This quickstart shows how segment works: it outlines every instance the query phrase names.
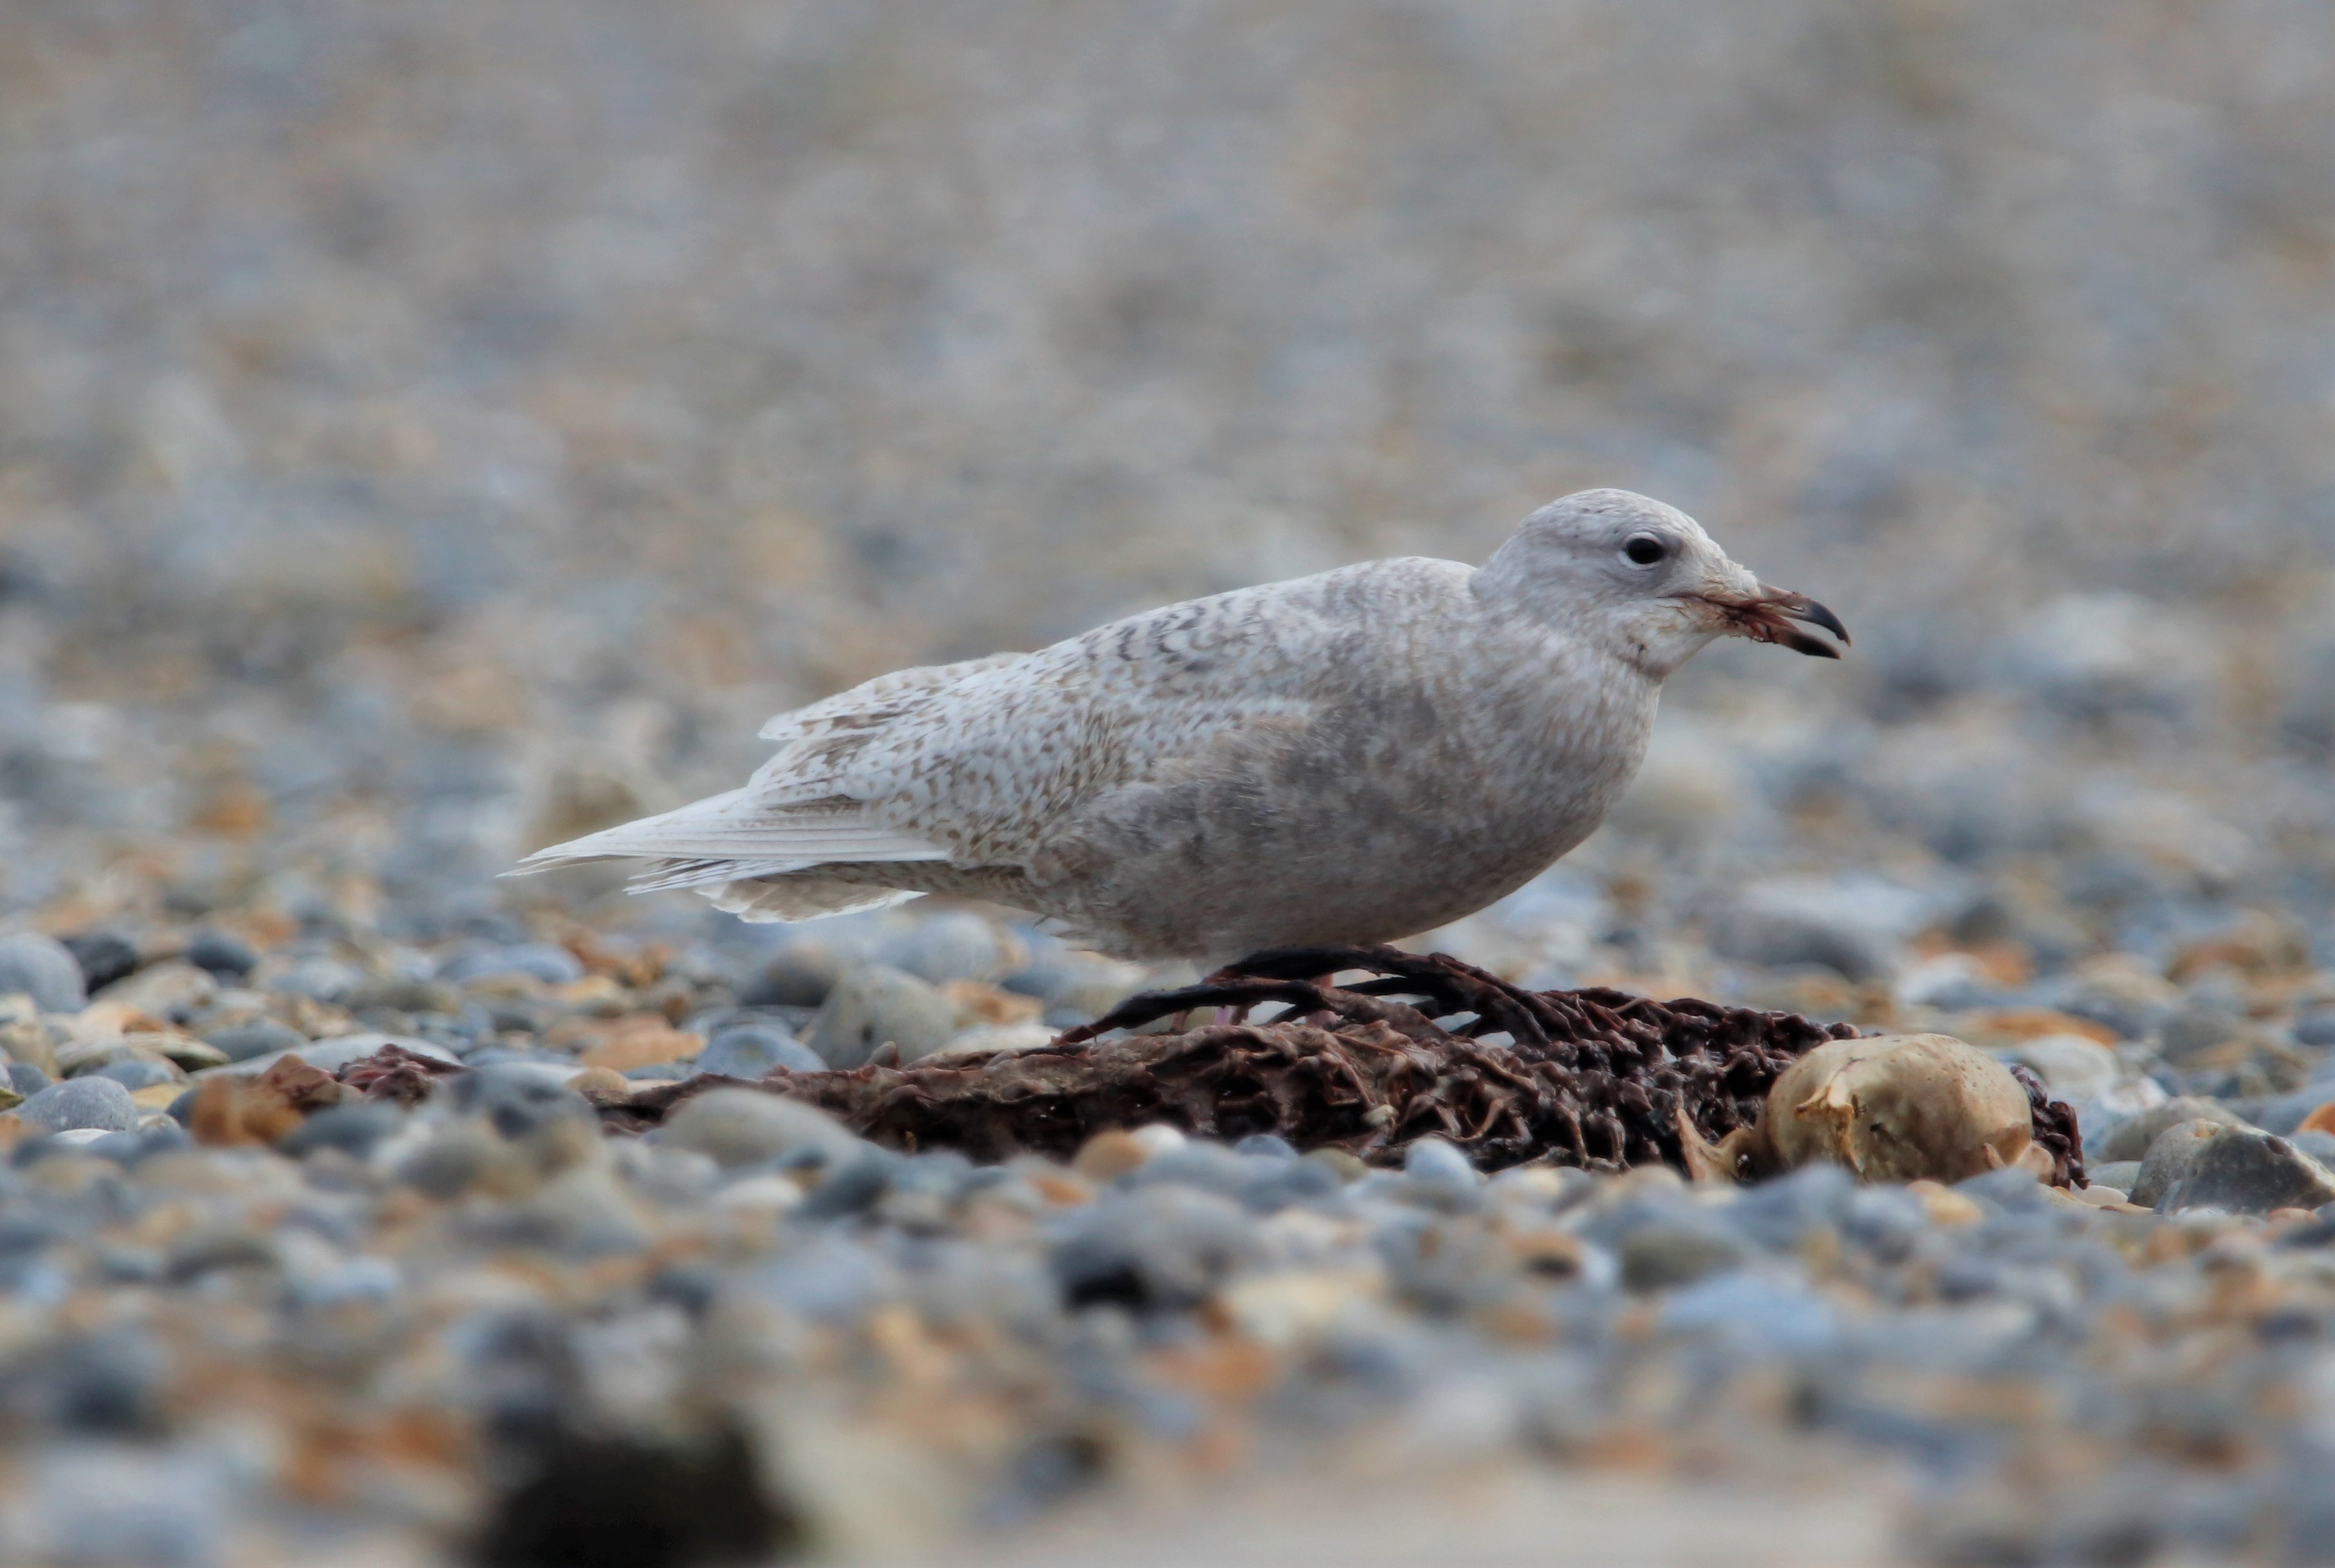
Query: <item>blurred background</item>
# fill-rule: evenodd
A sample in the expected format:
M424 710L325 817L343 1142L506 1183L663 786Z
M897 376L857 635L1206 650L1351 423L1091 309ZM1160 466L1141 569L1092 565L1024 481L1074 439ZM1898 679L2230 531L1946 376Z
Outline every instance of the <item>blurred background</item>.
M2117 946L2157 957L2247 911L2324 950L2335 872L2335 529L2330 435L2330 25L2311 0L2078 0L2049 7L1930 0L1661 0L914 4L24 0L0 31L0 901L51 927L253 909L440 935L519 897L572 902L602 922L694 924L701 905L485 878L536 843L736 782L767 714L896 666L1037 644L1142 605L1395 552L1480 558L1536 504L1592 484L1639 488L1693 511L1738 557L1836 606L1858 638L1845 666L1720 647L1680 678L1642 782L1572 885L1595 911L1573 967L1693 977L1700 939L1755 961L1874 970L1857 938L2014 936L2046 966ZM1713 930L1714 898L1754 877L1771 907L1852 909L1855 930L1776 951Z

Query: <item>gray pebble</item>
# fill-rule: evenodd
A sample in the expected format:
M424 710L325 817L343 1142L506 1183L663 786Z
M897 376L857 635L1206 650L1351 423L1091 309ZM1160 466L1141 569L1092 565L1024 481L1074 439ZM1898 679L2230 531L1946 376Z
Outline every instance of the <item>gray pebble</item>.
M847 966L847 957L828 944L806 939L790 942L769 959L758 977L745 987L739 999L746 1005L817 1008L824 1002Z
M81 967L68 949L53 938L35 933L22 933L0 938L0 995L21 992L31 996L38 1011L57 1013L76 1012L85 1004L87 993Z
M20 1095L32 1096L49 1087L52 1081L47 1073L33 1062L11 1061L6 1066L8 1087Z
M554 986L581 979L585 972L580 962L565 948L544 943L524 943L508 945L480 944L467 946L439 967L436 978L450 984L460 984L497 975L523 974Z
M873 963L857 969L843 977L830 992L805 1042L831 1068L847 1069L862 1066L887 1041L897 1046L902 1061L914 1060L941 1048L954 1032L954 1010L934 986L898 969Z
M1019 956L1011 939L985 918L967 911L930 916L878 944L874 955L877 960L935 984L953 980L993 981Z
M2247 1126L2245 1119L2215 1101L2194 1097L2178 1097L2138 1113L2117 1124L2094 1150L2088 1151L2104 1162L2141 1161L2160 1135L2168 1128L2185 1122L2202 1119L2233 1127Z
M297 1050L306 1045L308 1040L297 1031L272 1020L262 1019L222 1028L204 1035L205 1040L226 1054L230 1062L237 1062L276 1052Z
M860 1147L862 1142L825 1112L801 1102L751 1089L715 1089L688 1099L669 1117L658 1136L662 1145L705 1155L727 1168L755 1165L795 1154L815 1155L829 1162L846 1158Z
M589 1102L559 1079L525 1064L487 1066L453 1077L453 1102L462 1112L486 1118L502 1137L512 1139L526 1137L564 1119L580 1121L597 1128L597 1118Z
M1442 1138L1429 1137L1416 1140L1405 1150L1404 1171L1416 1180L1448 1185L1471 1190L1479 1185L1481 1178L1465 1152Z
M337 1148L361 1160L369 1157L379 1143L402 1128L409 1113L385 1101L361 1101L331 1106L311 1116L277 1146L285 1155L296 1158L323 1148Z
M2156 1207L2169 1187L2189 1173L2206 1143L2233 1130L2226 1123L2201 1117L2163 1129L2151 1143L2129 1193L2132 1202L2151 1208Z
M449 1200L467 1191L499 1157L493 1136L476 1125L466 1123L448 1128L405 1157L397 1167L394 1179L435 1199Z
M61 942L75 961L82 973L85 992L92 994L137 971L141 957L135 944L124 937L112 932L94 931L64 937Z
M297 961L264 982L267 989L282 994L301 996L336 1006L357 989L365 978L362 971L348 963L325 956L314 956Z
M172 1082L184 1077L166 1063L143 1057L125 1056L106 1063L84 1076L109 1079L133 1091L158 1084Z
M822 1071L828 1064L812 1050L782 1031L761 1024L729 1028L716 1034L693 1063L693 1074L717 1074L754 1079L781 1067L792 1071Z
M2315 1208L2335 1201L2335 1174L2282 1137L2251 1129L2232 1129L2199 1144L2181 1172L2167 1182L2152 1206L2164 1214L2194 1207L2214 1207L2235 1214L2262 1214L2280 1207Z
M15 1111L23 1121L52 1132L92 1128L111 1132L134 1128L140 1114L126 1087L109 1078L85 1076L53 1085L28 1098Z
M184 953L185 961L226 980L237 981L248 974L257 963L257 954L246 942L215 929L198 933Z
M1620 1244L1621 1279L1626 1289L1639 1292L1674 1288L1740 1267L1750 1256L1748 1247L1714 1229L1681 1222L1658 1221L1636 1226Z
M2092 1185L2115 1188L2129 1194L2137 1180L2142 1164L2136 1160L2121 1160L2088 1166L2087 1177Z
M2335 1047L2335 1008L2304 1013L2296 1019L2292 1030L2292 1037L2298 1044L2309 1047Z

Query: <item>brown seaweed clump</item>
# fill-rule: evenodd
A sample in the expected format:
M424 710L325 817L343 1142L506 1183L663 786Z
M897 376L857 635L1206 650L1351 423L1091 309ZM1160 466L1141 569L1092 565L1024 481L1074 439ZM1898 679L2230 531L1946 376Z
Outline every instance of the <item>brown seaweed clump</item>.
M1759 1121L1776 1079L1811 1049L1856 1036L1855 1027L1686 998L1661 1003L1605 988L1533 992L1444 954L1415 954L1385 945L1273 950L1233 964L1193 986L1135 996L1098 1021L1037 1049L814 1073L775 1072L756 1086L820 1106L866 1137L899 1150L953 1149L984 1161L1032 1152L1065 1158L1098 1132L1158 1121L1223 1140L1271 1132L1301 1148L1340 1147L1374 1165L1398 1164L1410 1143L1430 1135L1455 1143L1487 1171L1536 1160L1606 1171L1657 1162L1687 1169L1681 1128L1710 1144ZM638 1093L601 1111L615 1129L644 1129L689 1096L741 1080L705 1075ZM1224 1019L1173 1032L1118 1034L1206 1010ZM1247 1014L1270 1003L1285 1011L1260 1023ZM1368 977L1338 985L1330 977L1360 971ZM2049 1112L2036 1110L2038 1142Z

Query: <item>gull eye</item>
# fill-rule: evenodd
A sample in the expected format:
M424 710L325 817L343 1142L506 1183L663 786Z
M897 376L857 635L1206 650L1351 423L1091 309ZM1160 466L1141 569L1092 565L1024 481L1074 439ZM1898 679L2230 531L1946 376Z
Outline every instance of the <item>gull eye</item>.
M1639 534L1632 537L1625 542L1623 552L1628 561L1637 566L1645 566L1655 565L1666 558L1669 553L1667 544L1659 537L1650 534Z

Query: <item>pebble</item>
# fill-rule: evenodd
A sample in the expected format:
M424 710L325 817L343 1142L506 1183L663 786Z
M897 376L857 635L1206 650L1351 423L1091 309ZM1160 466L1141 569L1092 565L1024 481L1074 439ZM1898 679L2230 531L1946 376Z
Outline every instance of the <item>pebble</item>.
M501 1137L509 1139L526 1138L564 1120L597 1128L597 1117L589 1102L569 1087L556 1069L547 1070L526 1064L498 1064L476 1068L453 1078L451 1100L457 1110L486 1118Z
M2198 1118L2167 1128L2152 1140L2130 1191L2131 1201L2145 1207L2157 1208L2168 1190L2192 1172L2205 1146L2216 1137L2243 1129L2218 1120Z
M14 1112L24 1123L53 1132L89 1128L111 1132L129 1130L137 1125L140 1113L128 1088L110 1079L85 1076L53 1085L28 1097Z
M1682 1287L1712 1275L1742 1267L1751 1254L1744 1244L1713 1227L1681 1223L1657 1221L1636 1227L1622 1239L1619 1255L1622 1284L1628 1290L1642 1293Z
M2165 1129L2188 1121L2204 1120L2233 1127L2246 1126L2244 1118L2215 1101L2194 1097L2176 1097L2117 1124L2103 1139L2087 1145L2090 1153L2102 1161L2137 1161L2145 1159L2155 1141Z
M2266 1214L2282 1208L2314 1208L2335 1202L2335 1174L2283 1138L2251 1128L2233 1128L2197 1142L2194 1152L2159 1175L2152 1206L2165 1213L2207 1206L2233 1214Z
M233 1062L247 1061L261 1057L273 1057L305 1047L308 1043L305 1036L286 1025L272 1020L263 1019L227 1026L207 1033L203 1037Z
M851 962L848 954L813 938L795 938L770 957L754 979L741 992L740 1002L748 1005L798 1007L815 1009L822 1005Z
M658 1135L662 1146L707 1156L725 1168L755 1166L790 1156L806 1155L831 1164L856 1153L862 1142L824 1112L799 1101L747 1089L714 1089L690 1098L667 1120Z
M135 972L142 959L133 942L115 933L99 930L62 938L62 943L80 968L85 993L92 994Z
M755 1080L778 1069L807 1072L826 1070L827 1063L819 1054L785 1031L761 1024L730 1028L716 1033L692 1066L692 1074L716 1074Z
M0 997L19 992L31 997L39 1012L66 1013L78 1011L85 1003L87 994L81 968L71 952L53 937L33 933L22 933L0 937Z
M255 969L259 960L252 946L238 938L213 928L199 932L189 944L184 954L185 962L208 972L222 981L239 982Z
M108 1062L85 1076L112 1079L131 1091L181 1080L184 1075L167 1063L148 1058L128 1057Z
M506 945L479 944L462 949L438 968L435 978L450 984L460 985L507 975L521 975L548 985L561 985L581 979L586 972L581 963L566 948L542 943L523 943Z
M884 965L870 964L853 969L831 989L804 1042L832 1069L861 1067L885 1044L896 1045L901 1061L915 1060L943 1047L955 1031L954 1009L937 989L910 973Z
M873 954L878 963L896 968L935 985L952 981L991 982L1018 967L1025 956L1010 934L976 913L958 912L934 915L914 923L877 944Z

